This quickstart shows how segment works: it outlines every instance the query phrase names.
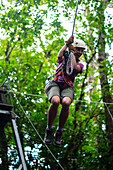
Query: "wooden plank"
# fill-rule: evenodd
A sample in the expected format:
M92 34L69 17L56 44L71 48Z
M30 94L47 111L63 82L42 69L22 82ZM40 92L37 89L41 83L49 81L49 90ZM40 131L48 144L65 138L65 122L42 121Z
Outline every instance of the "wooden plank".
M0 110L0 114L9 115L10 115L12 114L8 111L4 110Z

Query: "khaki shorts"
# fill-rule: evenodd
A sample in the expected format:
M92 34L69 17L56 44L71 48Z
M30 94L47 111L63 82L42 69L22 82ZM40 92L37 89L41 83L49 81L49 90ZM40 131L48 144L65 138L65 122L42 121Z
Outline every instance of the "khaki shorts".
M62 89L62 85L56 82L52 81L50 81L47 85L45 91L48 98L51 103L51 98L54 96L59 96L61 100L61 102L64 97L69 97L71 99L71 103L73 101L74 97L74 92L73 88L68 86L64 89Z

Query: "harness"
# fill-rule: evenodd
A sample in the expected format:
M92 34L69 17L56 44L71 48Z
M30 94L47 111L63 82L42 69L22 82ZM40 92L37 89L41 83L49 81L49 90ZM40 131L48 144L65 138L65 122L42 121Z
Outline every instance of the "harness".
M65 71L65 65L61 65L61 67L60 67L55 75L55 77L51 80L54 81L58 82L58 77L61 76L63 77L64 82L63 89L67 86L71 87L70 86L72 87L73 85L71 80L69 76Z
M70 57L70 53L68 51L64 51L64 54L63 55L65 60L65 64L62 64L59 68L55 74L55 78L54 75L52 75L49 77L47 82L50 81L50 78L54 77L51 81L59 82L58 81L59 76L62 76L64 83L63 88L62 86L63 90L66 86L73 87L73 84L70 78L69 69L67 71L67 67L70 62L70 61L72 62L71 63L74 61L71 61L72 60ZM73 71L73 70L72 63L71 65L71 72L70 73L74 72Z

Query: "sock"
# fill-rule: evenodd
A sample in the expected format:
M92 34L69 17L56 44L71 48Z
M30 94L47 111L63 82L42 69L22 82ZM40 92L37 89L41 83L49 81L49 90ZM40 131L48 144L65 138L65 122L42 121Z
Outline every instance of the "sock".
M58 126L57 130L62 131L63 131L63 128L59 128Z
M52 129L54 128L52 126L48 126L47 124L47 128L51 130Z

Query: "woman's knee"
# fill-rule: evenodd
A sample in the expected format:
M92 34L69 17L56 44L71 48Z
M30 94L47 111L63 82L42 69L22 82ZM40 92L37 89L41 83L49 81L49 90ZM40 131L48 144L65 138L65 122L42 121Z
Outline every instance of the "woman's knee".
M51 100L51 104L58 106L60 104L60 100L59 96L53 96Z
M71 103L71 99L68 97L64 97L62 100L62 106L67 107L69 107Z

